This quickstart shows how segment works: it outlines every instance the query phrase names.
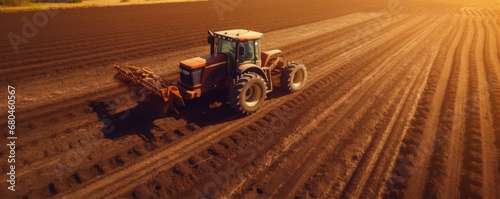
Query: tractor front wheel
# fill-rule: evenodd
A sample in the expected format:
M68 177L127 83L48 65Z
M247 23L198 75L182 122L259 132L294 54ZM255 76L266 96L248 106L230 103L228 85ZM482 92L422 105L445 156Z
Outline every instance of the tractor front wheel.
M229 91L229 99L231 107L236 111L243 114L249 115L253 113L258 110L264 101L267 93L266 84L265 80L258 74L251 72L240 75L240 76L236 78Z
M304 65L298 62L291 62L290 64L283 68L280 81L281 86L285 88L290 92L292 93L302 88L305 84L306 79L307 77L307 73L306 69Z

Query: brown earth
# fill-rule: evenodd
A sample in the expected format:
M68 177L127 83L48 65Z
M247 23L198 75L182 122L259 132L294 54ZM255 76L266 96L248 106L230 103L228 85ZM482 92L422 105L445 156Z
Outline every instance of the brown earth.
M245 198L267 197L280 198L500 198L500 2L484 0L464 1L427 0L351 1L254 0L226 2L232 8L219 17L214 5L217 1L60 10L25 44L19 45L19 52L15 53L7 37L0 41L0 84L16 86L17 91L16 192L7 191L6 175L2 175L0 194L5 197L122 198L190 198L194 197ZM209 53L205 42L207 29L216 30L242 28L264 32L263 50L281 49L287 59L300 61L306 65L309 75L306 89L289 95L277 85L260 110L251 116L244 117L234 113L227 103L225 91L217 91L187 103L179 115L170 114L160 118L148 118L130 90L133 86L122 84L114 78L113 64L147 66L173 83L178 77L177 66L180 60ZM24 16L30 21L36 12L0 14L0 35L21 34ZM0 147L2 173L8 173L8 147ZM0 102L2 119L7 117L6 100ZM6 125L0 128L4 136L8 136Z

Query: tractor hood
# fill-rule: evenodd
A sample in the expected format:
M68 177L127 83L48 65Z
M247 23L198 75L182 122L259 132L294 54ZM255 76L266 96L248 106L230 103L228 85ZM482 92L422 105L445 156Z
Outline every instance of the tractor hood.
M188 69L195 69L203 67L208 66L216 65L226 61L226 56L223 54L214 54L212 55L207 55L205 56L188 59L181 62L181 66L183 66Z

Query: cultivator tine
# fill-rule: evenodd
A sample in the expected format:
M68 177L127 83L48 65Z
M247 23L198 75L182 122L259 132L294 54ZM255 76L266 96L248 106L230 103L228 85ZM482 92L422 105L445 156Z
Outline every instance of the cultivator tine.
M167 103L168 109L173 111L178 114L179 114L178 110L176 109L175 105L181 106L185 106L185 105L180 92L176 86L169 86L169 87L162 89L161 90L164 101Z
M123 69L116 65L114 65L114 68L118 74L133 82L142 86L147 90L153 93L157 96L162 98L165 102L168 109L178 114L179 114L178 110L176 109L175 105L180 106L185 106L182 96L179 90L176 86L170 86L166 85L166 81L160 77L154 74L150 69L146 67L142 68L134 67L129 67L129 72Z
M123 77L124 77L131 81L136 82L136 79L132 73L124 70L123 69L116 65L114 65L114 67L115 71Z

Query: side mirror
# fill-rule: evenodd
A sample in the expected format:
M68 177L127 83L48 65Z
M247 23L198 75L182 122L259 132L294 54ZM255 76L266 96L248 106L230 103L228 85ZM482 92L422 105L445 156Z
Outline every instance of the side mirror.
M240 55L244 55L245 53L245 47L244 46L240 46L239 49L239 53Z
M214 34L209 30L207 30L208 34L207 42L210 44L212 44L214 41Z

